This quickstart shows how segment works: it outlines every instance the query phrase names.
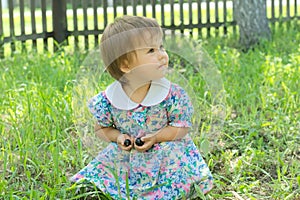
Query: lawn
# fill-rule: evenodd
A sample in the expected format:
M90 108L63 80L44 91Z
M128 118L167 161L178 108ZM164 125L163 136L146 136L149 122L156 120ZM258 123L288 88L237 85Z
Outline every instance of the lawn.
M273 33L272 41L264 41L254 49L245 53L236 48L237 39L233 36L206 39L198 41L211 57L220 73L226 93L226 115L222 124L217 130L212 128L215 122L208 117L202 117L198 128L202 139L204 135L211 143L208 153L203 154L215 178L215 187L205 198L210 199L300 199L300 138L299 134L300 126L300 86L299 82L300 72L300 31L299 21L294 21L290 24L284 24L279 27ZM78 75L82 70L82 64L86 57L84 52L75 52L62 48L54 53L38 53L31 51L24 53L17 53L0 61L1 80L0 93L0 199L76 199L73 186L67 179L88 163L94 156L80 136L82 130L77 128L79 119L75 111L79 110L74 105L74 89L78 82ZM184 75L196 93L195 104L202 105L205 101L204 111L208 111L213 103L209 89L205 84L205 78L199 73L194 73L191 65L181 58L171 55L173 65L180 63L187 63ZM198 141L199 138L195 136L195 141L201 150L205 150ZM107 83L105 79L99 86L103 87Z

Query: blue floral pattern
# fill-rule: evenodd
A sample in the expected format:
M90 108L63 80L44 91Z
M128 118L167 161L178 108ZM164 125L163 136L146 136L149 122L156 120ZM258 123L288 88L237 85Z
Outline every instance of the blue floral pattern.
M197 184L204 194L211 190L213 183L213 179L209 169L189 135L182 138L183 139L155 144L152 148L143 153L137 152L134 148L129 152L121 150L116 143L111 143L102 151L84 168L70 179L75 182L86 180L93 183L105 193L109 193L112 198L117 199L135 199L179 199L191 195L191 189L193 184ZM100 125L104 127L114 126L123 133L129 134L135 137L140 137L157 131L166 126L185 127L190 127L193 108L188 96L184 90L179 86L175 84L171 84L168 96L161 102L153 106L144 106L140 105L133 109L129 110L123 110L113 107L107 98L105 92L100 93L89 101L89 108L91 112L95 117Z

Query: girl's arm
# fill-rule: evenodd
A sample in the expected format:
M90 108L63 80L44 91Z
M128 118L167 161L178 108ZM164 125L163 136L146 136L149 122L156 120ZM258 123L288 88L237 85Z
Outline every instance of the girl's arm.
M141 146L139 146L135 145L135 149L136 149L141 152L143 152L149 149L155 144L157 143L170 141L183 138L188 132L189 128L187 127L179 127L167 126L155 133L146 135L146 136L141 138L141 140L145 143Z
M155 139L155 143L165 142L174 140L183 138L188 132L189 128L187 127L179 127L167 126L165 127L156 133L155 133L154 137Z
M121 134L120 131L112 127L103 127L97 124L95 124L94 128L96 136L103 140L107 142L117 142L117 137Z
M94 128L96 136L100 138L105 141L110 142L115 142L124 150L129 151L133 146L134 139L128 135L127 134L123 134L118 130L113 127L103 127L97 124L96 123ZM127 146L124 145L124 143L126 139L129 139L131 141L131 145Z

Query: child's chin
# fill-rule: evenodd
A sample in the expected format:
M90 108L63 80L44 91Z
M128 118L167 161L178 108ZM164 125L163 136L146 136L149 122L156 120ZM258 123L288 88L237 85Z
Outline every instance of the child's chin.
M152 80L157 80L165 77L165 74L161 74L159 75L158 75L152 78Z

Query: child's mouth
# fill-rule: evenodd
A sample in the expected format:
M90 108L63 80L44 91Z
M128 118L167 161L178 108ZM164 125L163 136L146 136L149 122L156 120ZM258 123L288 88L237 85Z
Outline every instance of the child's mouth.
M159 70L163 70L167 69L167 66L166 65L162 65L158 67Z

